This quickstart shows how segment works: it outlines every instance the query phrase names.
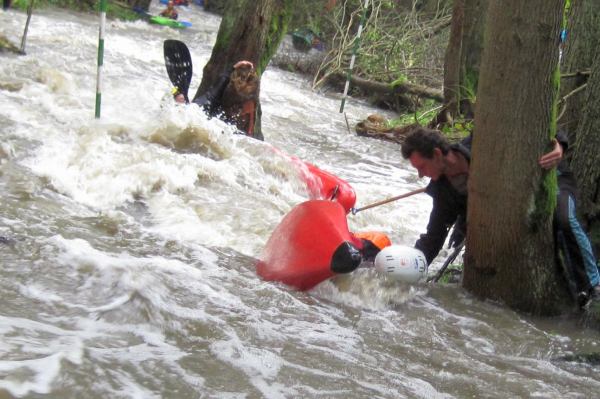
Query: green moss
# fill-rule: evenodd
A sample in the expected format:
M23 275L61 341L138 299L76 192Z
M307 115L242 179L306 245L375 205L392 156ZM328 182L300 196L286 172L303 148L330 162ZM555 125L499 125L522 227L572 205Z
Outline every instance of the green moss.
M529 215L529 225L532 230L536 231L541 227L541 223L543 223L550 218L556 208L558 187L556 170L554 167L552 170L545 172L541 183L535 195L534 202L534 208ZM552 77L552 100L550 113L549 130L548 134L549 142L556 137L557 129L558 103L558 99L560 88L560 66L557 64ZM549 146L548 150L553 149Z
M438 283L443 284L454 284L459 283L463 272L463 264L451 264L444 272L438 281Z
M265 45L265 49L259 62L257 68L259 74L261 74L266 68L269 62L277 50L281 41L287 32L292 12L292 0L286 0L283 8L281 12L273 16L270 22L269 27L270 26Z
M469 100L471 104L475 104L476 100L476 95L479 75L478 72L468 67L464 75L464 83L461 87L460 97L459 101L464 99Z

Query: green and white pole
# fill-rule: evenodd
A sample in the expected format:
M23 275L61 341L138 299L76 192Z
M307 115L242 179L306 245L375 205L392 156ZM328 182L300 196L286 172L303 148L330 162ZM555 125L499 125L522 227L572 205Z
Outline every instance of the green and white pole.
M340 109L339 113L343 113L345 103L347 95L349 88L350 81L356 57L356 53L360 46L360 39L364 24L366 20L367 10L369 0L365 0L364 7L360 22L358 31L355 40L351 59L349 68L347 72L347 77L346 81L343 95Z
M107 5L107 0L100 0L100 22L99 37L97 66L97 80L96 95L95 112L95 116L97 119L100 118L101 111L102 75L103 64L104 50L104 38L106 17Z

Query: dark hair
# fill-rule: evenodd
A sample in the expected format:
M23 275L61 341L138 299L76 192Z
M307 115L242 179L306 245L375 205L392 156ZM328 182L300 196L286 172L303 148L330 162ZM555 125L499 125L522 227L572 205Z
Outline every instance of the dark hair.
M450 148L450 144L443 134L438 131L421 127L418 127L409 134L405 139L402 145L401 151L404 158L407 159L416 151L425 158L433 158L434 149L439 148L444 155L447 154Z

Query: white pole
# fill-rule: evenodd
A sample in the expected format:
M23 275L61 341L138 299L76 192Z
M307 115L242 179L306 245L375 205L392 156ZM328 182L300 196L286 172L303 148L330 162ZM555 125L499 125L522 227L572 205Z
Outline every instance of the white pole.
M359 28L356 36L349 68L347 73L347 77L346 81L340 109L339 113L343 113L345 103L347 95L349 88L350 81L356 57L356 53L360 45L360 39L363 28L363 24L365 23L368 4L369 0L365 0L365 2L362 16L359 24Z
M95 117L100 119L101 109L102 77L103 62L104 50L104 39L106 16L107 4L107 0L101 0L100 5L100 24L99 35L97 71L96 103L95 106Z

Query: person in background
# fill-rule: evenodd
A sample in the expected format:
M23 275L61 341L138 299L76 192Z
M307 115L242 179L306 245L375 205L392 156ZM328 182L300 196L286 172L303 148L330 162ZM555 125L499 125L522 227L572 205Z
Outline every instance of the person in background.
M174 4L173 0L169 0L167 4L167 8L164 10L158 15L175 20L179 19L178 18L178 13L174 6Z
M11 1L13 0L3 0L3 10L5 10L5 11L9 9L11 4Z
M570 169L568 162L562 155L568 150L568 136L566 132L560 130L556 136L554 150L540 158L539 165L545 169L557 167L558 190L557 199L557 206L554 216L554 221L557 244L562 252L564 260L577 293L577 300L582 308L592 299L600 299L600 275L597 264L597 260L593 252L590 240L584 231L576 215L576 200L578 192L575 176Z
M427 232L421 235L415 244L415 248L422 250L429 265L440 251L453 224L454 229L449 241L450 246L456 247L462 243L466 234L467 190L467 183L469 175L470 155L472 136L456 144L451 144L439 131L422 128L417 128L407 136L402 146L402 156L416 168L420 177L427 177L431 179L426 191L433 199L433 206L427 227ZM560 238L558 243L563 251L578 293L577 298L580 306L585 306L591 298L600 297L600 277L589 239L585 234L575 216L575 203L576 191L574 178L562 154L568 147L567 135L559 131L552 151L543 155L539 160L539 165L546 170L557 166L559 191L557 207L555 213L555 227Z

